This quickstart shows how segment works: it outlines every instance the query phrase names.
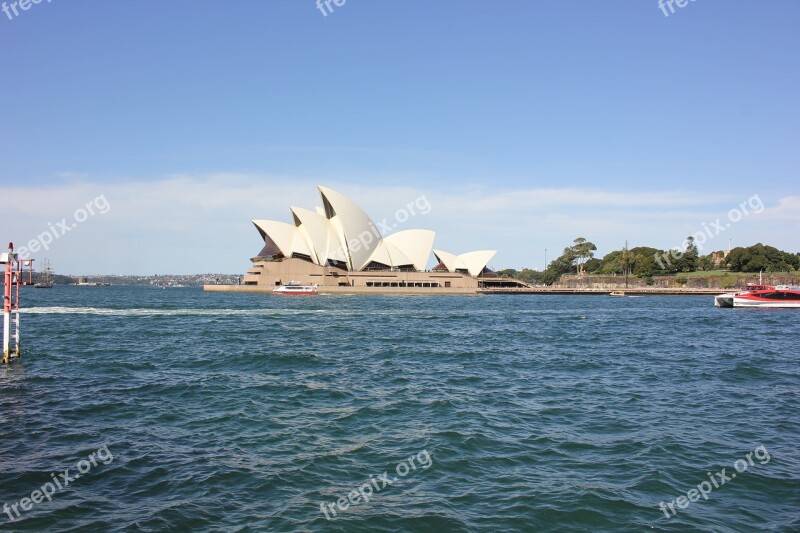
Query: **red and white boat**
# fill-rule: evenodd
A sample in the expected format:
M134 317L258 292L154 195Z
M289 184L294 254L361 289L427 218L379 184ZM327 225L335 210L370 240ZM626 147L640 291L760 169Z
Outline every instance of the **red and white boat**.
M784 308L800 308L800 288L779 286L761 290L753 290L743 293L735 295L733 299L733 304L734 308L747 307Z
M312 285L306 285L295 281L291 281L287 284L279 286L272 290L273 294L306 296L309 295L318 295L318 287L316 284Z
M720 307L728 307L743 308L747 307L780 308L800 308L800 288L795 287L748 284L744 290L736 293L728 293L719 295L715 297L715 306Z
M721 294L715 297L715 306L723 308L734 308L734 298L739 295L743 295L752 291L767 290L772 290L775 288L769 285L748 283L745 288L741 291Z

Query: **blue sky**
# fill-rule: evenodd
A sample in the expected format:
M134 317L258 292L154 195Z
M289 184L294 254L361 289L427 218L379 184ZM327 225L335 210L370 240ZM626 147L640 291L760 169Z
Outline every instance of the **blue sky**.
M90 216L35 257L47 256L62 273L244 272L260 245L250 218L290 219L287 205L318 205L315 184L325 184L353 197L377 220L424 194L431 202L431 213L410 219L401 229L420 227L437 230L436 247L459 253L480 248L498 249L493 267L542 266L546 247L551 258L578 235L597 243L599 256L625 243L670 248L757 194L765 209L746 215L706 243L706 251L761 242L800 252L800 53L800 2L696 0L665 18L656 1L348 1L323 17L314 0L126 2L46 0L12 17L0 14L0 238L25 243L102 194L111 206L107 213Z

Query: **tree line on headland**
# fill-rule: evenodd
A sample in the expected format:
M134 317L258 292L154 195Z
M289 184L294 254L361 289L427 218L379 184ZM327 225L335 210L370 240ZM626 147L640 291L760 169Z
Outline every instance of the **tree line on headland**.
M641 246L612 251L601 258L595 258L596 245L579 236L571 246L566 247L561 255L549 263L544 271L525 268L521 270L509 269L498 271L498 275L516 278L529 283L555 284L564 274L628 275L640 278L651 278L656 275L664 275L724 269L733 272L800 272L800 253L790 253L760 243L747 247L737 247L728 252L718 251L700 256L692 236L687 238L684 249L661 250L656 248Z

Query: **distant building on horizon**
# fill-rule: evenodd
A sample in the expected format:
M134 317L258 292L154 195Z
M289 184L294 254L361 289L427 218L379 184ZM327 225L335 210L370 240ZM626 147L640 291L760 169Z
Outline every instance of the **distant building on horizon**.
M724 250L712 252L709 254L710 258L713 263L715 267L719 267L723 266L724 261L730 252L730 248L729 250Z

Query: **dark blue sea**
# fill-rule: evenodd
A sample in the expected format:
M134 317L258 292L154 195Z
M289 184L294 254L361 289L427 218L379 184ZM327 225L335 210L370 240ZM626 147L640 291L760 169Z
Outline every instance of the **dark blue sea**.
M632 532L655 531L800 531L800 311L714 309L712 297L503 296L325 296L300 298L208 293L195 288L57 287L51 290L22 290L23 359L0 370L0 531L309 531L376 532L565 531Z

